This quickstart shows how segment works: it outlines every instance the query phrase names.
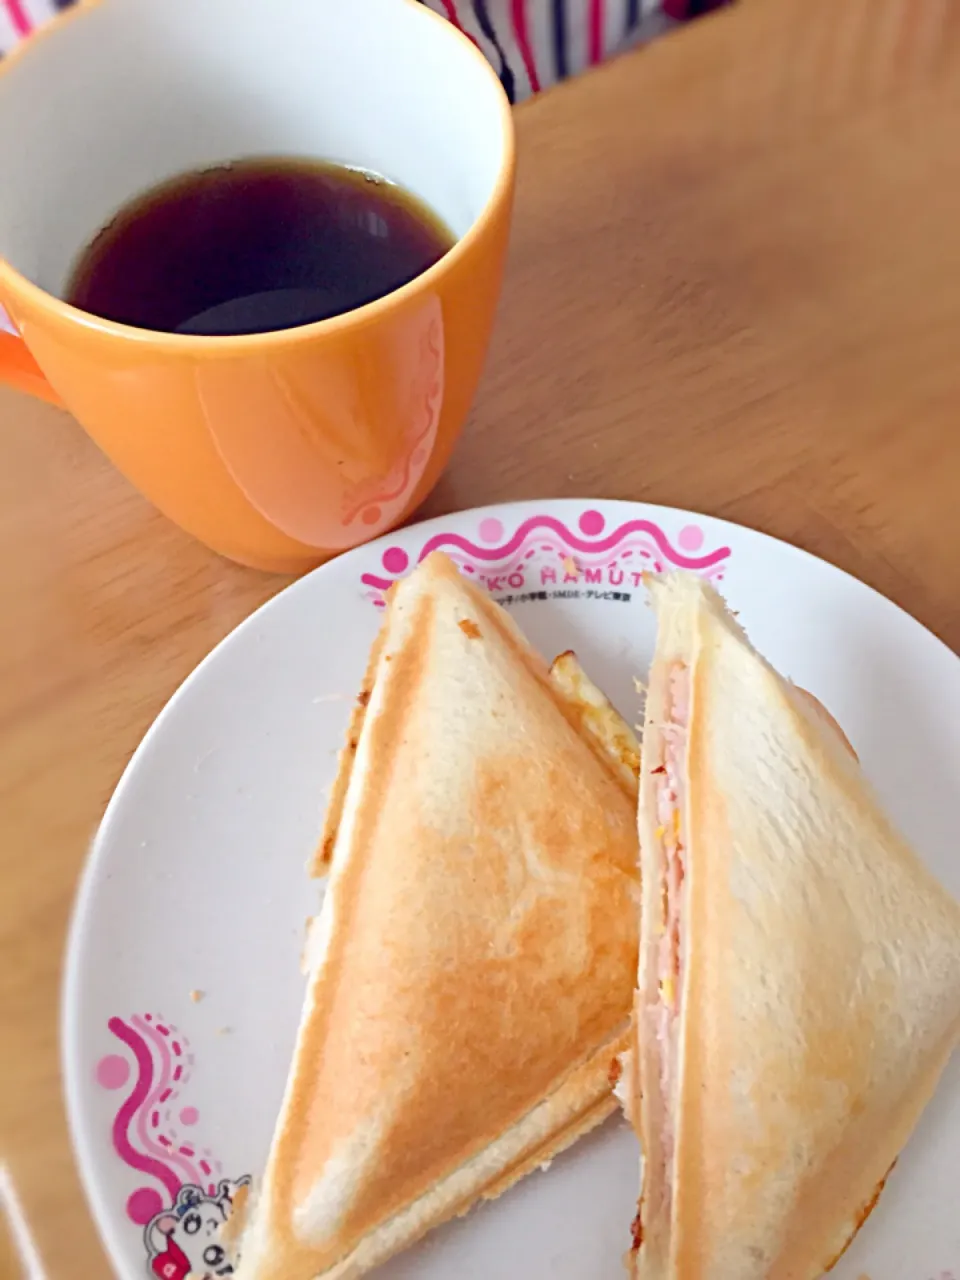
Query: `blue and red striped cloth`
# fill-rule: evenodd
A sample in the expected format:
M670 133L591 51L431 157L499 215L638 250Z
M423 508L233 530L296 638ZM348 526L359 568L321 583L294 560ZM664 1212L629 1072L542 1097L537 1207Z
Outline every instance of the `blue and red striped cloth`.
M605 59L625 46L652 38L671 25L720 6L725 0L421 0L462 29L478 45L496 69L512 102L517 101ZM74 0L0 0L0 56L62 8L68 7Z
M511 102L516 101L602 61L630 44L652 38L670 26L718 6L724 0L422 0L467 32L497 69Z

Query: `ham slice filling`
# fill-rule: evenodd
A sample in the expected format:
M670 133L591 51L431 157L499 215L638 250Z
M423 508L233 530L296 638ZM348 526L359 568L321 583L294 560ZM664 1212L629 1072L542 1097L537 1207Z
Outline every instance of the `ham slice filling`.
M658 726L661 737L661 757L655 773L657 826L655 832L658 847L661 878L661 897L656 954L656 988L647 987L647 1024L655 1036L659 1057L659 1116L661 1172L659 1178L663 1199L657 1208L669 1213L674 1150L673 1101L678 1069L679 1009L683 975L684 955L682 933L685 850L683 841L684 783L690 692L689 670L679 661L669 671L667 705L662 725Z

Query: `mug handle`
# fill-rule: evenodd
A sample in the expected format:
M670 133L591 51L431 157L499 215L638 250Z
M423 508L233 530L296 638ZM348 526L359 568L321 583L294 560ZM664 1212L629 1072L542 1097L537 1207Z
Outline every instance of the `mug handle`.
M63 408L60 399L52 388L9 319L0 303L0 381L28 394Z

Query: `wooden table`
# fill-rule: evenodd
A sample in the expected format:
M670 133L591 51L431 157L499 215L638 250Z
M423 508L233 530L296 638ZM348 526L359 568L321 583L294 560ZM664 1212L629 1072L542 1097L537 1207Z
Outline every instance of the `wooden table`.
M460 451L427 507L429 515L499 499L566 494L643 499L715 513L794 541L875 585L960 649L960 6L948 0L752 0L532 102L520 111L521 172L511 264L487 374ZM142 733L179 682L216 641L285 582L220 561L152 512L64 414L0 391L0 1028L0 1149L52 1280L107 1275L72 1164L59 1092L57 1019L61 953L76 876L107 797Z

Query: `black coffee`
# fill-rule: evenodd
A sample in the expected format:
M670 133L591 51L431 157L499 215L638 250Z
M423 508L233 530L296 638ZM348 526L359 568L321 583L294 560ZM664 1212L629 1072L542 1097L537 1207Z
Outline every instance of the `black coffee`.
M385 295L419 275L447 252L455 237L424 203L403 189L367 173L332 164L282 159L257 159L191 173L154 188L125 207L82 254L65 295L70 303L95 315L150 330L201 335L235 335L285 329L342 314Z

